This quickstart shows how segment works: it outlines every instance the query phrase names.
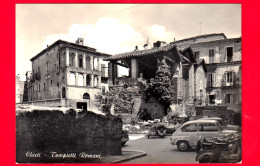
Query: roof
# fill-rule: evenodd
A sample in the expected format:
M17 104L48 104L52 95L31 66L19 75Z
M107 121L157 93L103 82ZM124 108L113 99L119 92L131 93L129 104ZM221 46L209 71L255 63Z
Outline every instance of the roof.
M176 46L174 45L168 45L166 46L160 47L156 47L151 49L147 49L138 51L127 52L125 53L117 54L113 56L106 58L103 60L110 61L122 59L132 58L137 57L141 57L149 55L156 54L154 53L166 52L172 49L176 49L177 50Z
M189 121L183 124L184 125L194 123L216 123L217 121L216 120L202 119L197 119L199 120L195 120Z
M208 34L200 35L193 37L187 38L180 40L175 41L170 43L170 44L174 44L187 41L191 40L195 40L196 39L209 37L216 36L222 36L226 39L227 38L224 33L211 33L213 34Z
M34 60L43 54L47 52L56 46L60 44L63 44L64 46L68 46L80 49L86 50L86 51L98 54L107 56L111 56L111 55L103 53L97 52L95 48L90 47L82 45L81 45L74 43L62 40L58 40L55 42L54 43L43 50L35 56L30 59L32 61Z

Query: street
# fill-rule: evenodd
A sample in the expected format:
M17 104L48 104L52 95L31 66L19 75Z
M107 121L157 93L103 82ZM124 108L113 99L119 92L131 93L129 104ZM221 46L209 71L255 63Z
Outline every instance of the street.
M125 162L123 163L197 163L199 162L195 161L196 153L194 150L192 150L185 152L179 152L176 145L171 145L170 142L170 136L165 136L164 138L156 137L151 137L149 140L147 137L143 137L138 139L131 140L131 136L130 135L130 139L122 148L123 151L132 150L139 150L144 151L148 154L146 156L135 159Z

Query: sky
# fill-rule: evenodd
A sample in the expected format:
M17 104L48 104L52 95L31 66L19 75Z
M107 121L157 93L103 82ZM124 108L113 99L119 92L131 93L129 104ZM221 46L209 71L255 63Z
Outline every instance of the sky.
M25 73L31 70L31 63L30 59L47 47L59 39L74 42L80 37L84 39L84 45L95 48L100 52L106 53L112 55L120 53L133 51L137 45L139 50L143 49L143 45L148 42L150 45L159 40L169 43L174 40L178 40L204 34L217 33L224 33L228 38L241 37L241 4L16 4L16 74L20 76L21 80L25 80Z

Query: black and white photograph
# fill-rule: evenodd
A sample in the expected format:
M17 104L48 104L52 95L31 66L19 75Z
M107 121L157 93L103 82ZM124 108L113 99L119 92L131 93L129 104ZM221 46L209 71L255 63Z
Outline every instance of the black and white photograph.
M242 163L242 150L241 146L242 130L241 126L242 104L241 90L242 86L241 4L123 4L25 4L15 4L15 27L16 104L16 163L116 163L129 164L162 163Z

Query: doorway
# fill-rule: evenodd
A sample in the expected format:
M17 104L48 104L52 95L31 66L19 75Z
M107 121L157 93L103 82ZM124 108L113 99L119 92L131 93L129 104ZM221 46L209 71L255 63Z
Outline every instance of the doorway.
M87 102L77 102L77 108L79 109L83 109L83 111L87 111Z

